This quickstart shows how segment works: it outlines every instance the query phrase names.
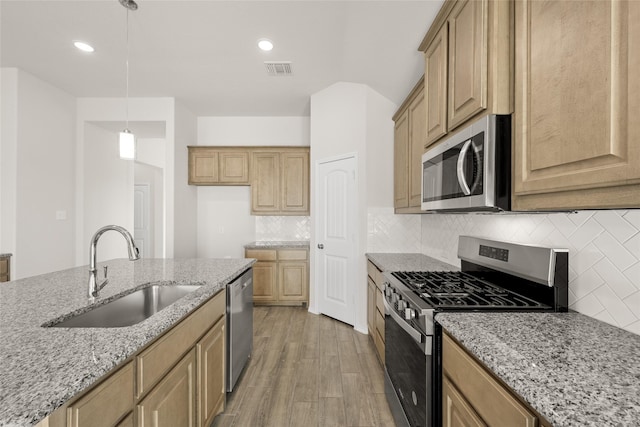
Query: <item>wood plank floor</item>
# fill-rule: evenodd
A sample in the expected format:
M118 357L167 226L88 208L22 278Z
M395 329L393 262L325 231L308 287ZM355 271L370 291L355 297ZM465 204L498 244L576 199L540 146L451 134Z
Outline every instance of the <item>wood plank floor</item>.
M227 396L226 411L215 419L213 426L254 427L264 426L285 427L340 426L395 426L384 393L384 378L383 369L375 353L375 348L368 335L358 333L350 326L324 316L311 314L304 307L254 307L254 346L253 355L233 393Z

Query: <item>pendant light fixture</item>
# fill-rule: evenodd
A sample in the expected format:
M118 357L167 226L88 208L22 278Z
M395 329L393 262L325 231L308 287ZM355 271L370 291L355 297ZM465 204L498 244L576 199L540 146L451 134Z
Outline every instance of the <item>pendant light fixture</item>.
M126 120L125 129L119 133L119 150L121 159L133 160L136 156L135 137L133 133L128 129L129 125L128 119L129 117L129 11L135 11L138 7L137 3L133 0L119 0L120 4L127 9L126 22L126 102Z

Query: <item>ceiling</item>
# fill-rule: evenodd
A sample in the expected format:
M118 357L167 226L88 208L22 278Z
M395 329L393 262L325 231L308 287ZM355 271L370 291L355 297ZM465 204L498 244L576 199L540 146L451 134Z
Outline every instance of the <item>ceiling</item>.
M339 81L364 83L399 105L423 73L423 57L417 48L442 4L442 0L426 1L227 1L205 0L194 1L138 0L139 10L129 13L130 75L130 97L173 97L198 116L308 116L310 95ZM0 66L18 67L77 97L125 97L126 29L126 9L116 0L35 1L27 0L0 0ZM293 76L268 76L263 61L292 61ZM96 50L93 54L82 53L71 44L76 40L88 41ZM270 52L262 52L256 47L259 38L271 39L276 47Z

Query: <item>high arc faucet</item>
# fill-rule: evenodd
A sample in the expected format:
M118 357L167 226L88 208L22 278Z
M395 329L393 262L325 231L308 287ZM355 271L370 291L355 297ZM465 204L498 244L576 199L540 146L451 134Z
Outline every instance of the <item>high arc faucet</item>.
M119 232L126 239L129 258L129 260L134 261L140 258L138 249L131 234L123 227L115 225L108 225L99 229L93 236L90 242L90 259L88 289L88 294L89 298L93 298L97 297L99 292L108 282L106 267L105 268L105 280L98 285L96 264L97 252L97 244L100 237L107 231L111 230Z

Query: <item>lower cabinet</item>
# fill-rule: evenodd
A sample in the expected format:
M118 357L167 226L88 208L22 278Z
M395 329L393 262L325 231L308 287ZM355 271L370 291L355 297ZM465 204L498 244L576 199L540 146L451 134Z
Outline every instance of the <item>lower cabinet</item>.
M299 305L308 303L309 274L308 249L245 249L245 258L254 258L258 260L253 266L254 273L253 280L254 293L253 298L255 304L276 305Z
M37 425L44 427L98 427L105 426L132 427L155 426L208 427L216 415L224 411L225 399L225 360L226 290L222 290L188 316L134 355L129 362L105 378L90 390L81 394Z
M548 422L536 414L534 410L517 398L513 392L499 381L493 374L477 361L445 332L443 336L442 362L443 368L443 393L442 397L443 427L501 426L522 427L549 426Z
M385 359L385 326L384 289L384 277L381 271L369 260L367 263L367 280L369 285L367 306L368 310L367 315L369 327L369 332L376 348L380 360L384 365Z

